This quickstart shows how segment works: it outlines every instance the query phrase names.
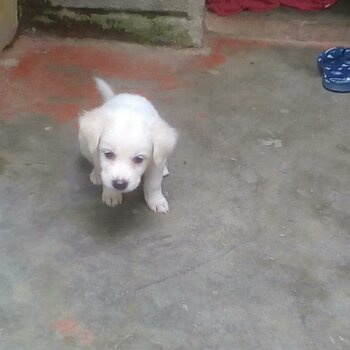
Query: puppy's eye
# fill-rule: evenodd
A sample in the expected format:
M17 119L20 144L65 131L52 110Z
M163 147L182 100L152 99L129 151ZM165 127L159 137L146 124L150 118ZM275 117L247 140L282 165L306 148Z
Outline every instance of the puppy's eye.
M144 161L144 157L142 156L137 156L133 158L133 162L136 164L140 164Z
M112 159L116 156L115 155L113 152L107 151L105 152L104 153L105 157L108 159Z

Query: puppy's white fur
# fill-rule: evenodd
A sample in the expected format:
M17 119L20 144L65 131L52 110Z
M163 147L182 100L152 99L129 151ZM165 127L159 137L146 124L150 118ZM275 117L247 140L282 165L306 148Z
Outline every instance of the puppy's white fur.
M103 184L102 200L109 206L116 206L122 202L122 193L133 191L140 183L144 174L144 195L149 208L155 212L166 213L169 209L168 203L162 192L161 186L163 175L169 174L166 165L167 159L174 149L177 139L177 134L175 129L171 127L163 120L150 102L142 96L126 93L115 95L111 87L103 80L95 77L96 85L104 100L104 105L86 112L79 118L79 137L81 152L94 166L90 176L91 182L97 185Z

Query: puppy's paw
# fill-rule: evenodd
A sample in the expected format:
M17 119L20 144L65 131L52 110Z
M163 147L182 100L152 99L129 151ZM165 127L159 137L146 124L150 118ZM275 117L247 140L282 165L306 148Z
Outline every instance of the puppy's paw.
M157 194L149 197L146 200L147 203L149 208L153 211L157 213L165 213L169 212L169 207L167 199L161 194Z
M90 174L90 181L95 185L101 185L102 183L101 175L100 172L97 171L95 167Z
M114 207L122 203L122 200L123 198L121 193L111 189L105 188L103 188L102 196L102 200L107 206Z

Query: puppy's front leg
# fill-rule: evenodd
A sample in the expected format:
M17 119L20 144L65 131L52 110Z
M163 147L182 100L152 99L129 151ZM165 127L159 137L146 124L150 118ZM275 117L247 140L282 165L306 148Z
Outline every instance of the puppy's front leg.
M111 189L103 185L102 200L107 206L114 207L122 203L122 193L118 192L117 190Z
M158 166L154 164L150 165L145 174L144 187L144 193L145 199L150 209L155 212L162 213L167 213L169 210L169 206L167 201L162 192L161 184L162 182L165 165L165 162Z

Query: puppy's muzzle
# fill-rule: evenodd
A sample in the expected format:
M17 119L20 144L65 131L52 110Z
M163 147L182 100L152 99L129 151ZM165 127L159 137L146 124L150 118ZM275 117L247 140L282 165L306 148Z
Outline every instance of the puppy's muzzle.
M128 184L128 182L124 180L113 180L112 184L114 188L120 191L125 190L127 188Z

